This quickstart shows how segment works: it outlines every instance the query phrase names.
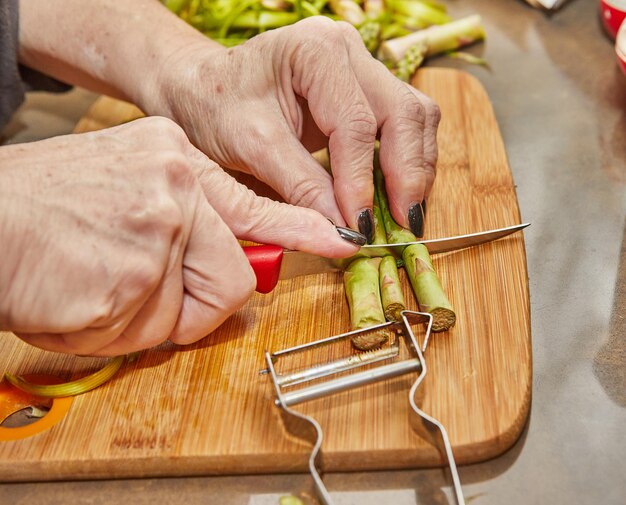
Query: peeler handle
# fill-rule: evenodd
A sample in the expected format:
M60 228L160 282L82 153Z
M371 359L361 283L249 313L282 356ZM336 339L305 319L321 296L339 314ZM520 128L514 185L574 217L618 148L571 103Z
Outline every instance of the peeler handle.
M243 249L257 278L257 282L256 291L262 293L268 293L272 291L278 282L283 255L283 247L272 245L256 245L254 246L244 246Z

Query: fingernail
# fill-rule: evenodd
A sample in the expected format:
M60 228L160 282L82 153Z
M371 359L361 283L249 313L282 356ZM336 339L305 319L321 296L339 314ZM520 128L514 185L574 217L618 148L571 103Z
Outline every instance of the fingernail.
M374 226L373 213L372 209L366 209L361 212L358 216L357 220L359 231L366 237L368 244L373 240L374 230Z
M426 212L426 199L424 199L421 204L422 205L423 215L423 216L425 220Z
M409 208L408 215L408 220L411 231L419 238L423 238L424 222L424 212L421 203L415 203Z
M351 243L361 246L365 245L367 242L366 236L360 233L348 228L337 226L336 225L336 229L341 238Z

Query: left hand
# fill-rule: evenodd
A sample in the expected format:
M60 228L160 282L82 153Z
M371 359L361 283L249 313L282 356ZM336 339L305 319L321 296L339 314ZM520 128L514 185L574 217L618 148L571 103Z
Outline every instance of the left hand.
M273 188L289 203L315 209L339 225L347 225L368 235L367 214L373 203L372 161L376 135L380 133L380 161L385 176L392 214L401 225L416 229L409 217L412 208L427 198L434 180L437 155L436 132L440 116L437 105L421 93L397 79L366 50L357 31L348 23L338 23L316 16L284 28L266 32L235 48L223 49L198 42L176 52L160 70L160 91L141 106L149 113L168 116L182 126L194 144L222 166L250 173ZM325 146L329 147L333 175L329 175L309 153Z

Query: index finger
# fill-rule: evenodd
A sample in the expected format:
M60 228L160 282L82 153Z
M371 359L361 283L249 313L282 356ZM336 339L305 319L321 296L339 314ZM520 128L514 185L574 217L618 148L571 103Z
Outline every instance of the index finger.
M423 210L435 178L435 168L438 154L436 136L441 113L435 102L411 86L399 80L381 63L373 58L365 47L358 32L348 23L340 23L349 50L352 66L378 122L380 129L380 160L385 179L391 212L397 222L413 231L420 238L423 234Z
M299 23L298 37L300 41L290 59L293 88L296 93L307 99L310 112L320 131L329 138L329 148L335 195L340 211L349 226L360 231L371 239L373 228L372 208L373 202L373 178L372 173L374 146L377 129L376 119L352 69L348 50L342 32L336 23L325 18L309 18Z

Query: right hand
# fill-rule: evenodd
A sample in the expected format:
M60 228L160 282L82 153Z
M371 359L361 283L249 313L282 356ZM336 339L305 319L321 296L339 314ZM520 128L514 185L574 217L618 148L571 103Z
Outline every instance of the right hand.
M0 267L0 328L11 330L28 343L48 350L86 355L118 355L154 346L167 339L179 344L192 343L211 332L248 299L255 287L255 276L233 232L242 238L273 243L336 257L353 254L355 247L340 239L332 225L317 212L261 199L237 183L191 145L180 128L164 118L148 118L107 130L0 148L0 235L3 257Z

